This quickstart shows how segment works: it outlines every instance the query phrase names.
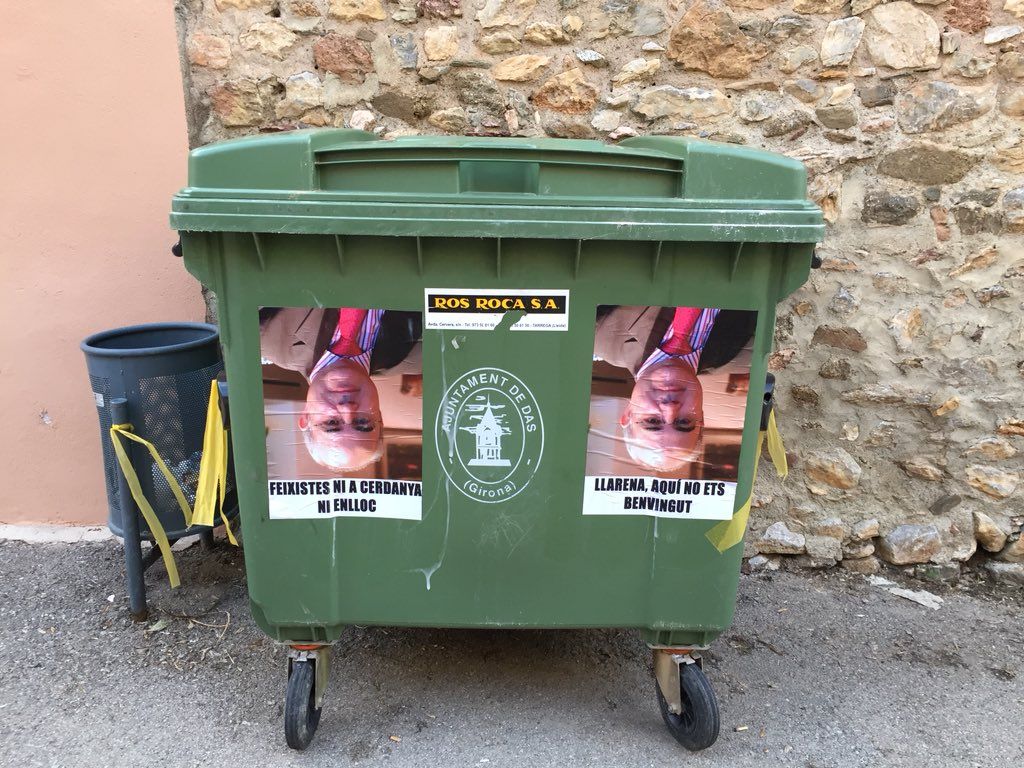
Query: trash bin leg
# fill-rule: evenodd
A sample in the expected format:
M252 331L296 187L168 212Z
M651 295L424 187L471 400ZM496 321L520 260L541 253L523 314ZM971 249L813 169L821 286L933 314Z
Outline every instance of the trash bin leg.
M212 550L215 545L213 532L213 528L205 529L200 533L200 541L201 547L204 552L208 552Z
M144 577L144 568L139 527L139 512L135 503L123 472L118 471L118 493L120 504L123 530L127 588L129 597L129 613L134 621L141 622L148 618ZM111 400L111 415L114 424L131 423L126 400L121 398Z

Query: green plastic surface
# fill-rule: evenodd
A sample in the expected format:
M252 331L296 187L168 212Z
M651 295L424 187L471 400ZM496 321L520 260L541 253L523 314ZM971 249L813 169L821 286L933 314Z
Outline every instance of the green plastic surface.
M635 240L682 240L815 243L824 235L820 211L805 198L805 170L799 162L765 152L728 145L664 137L634 138L611 147L592 141L416 137L385 141L361 131L321 130L268 135L229 141L194 150L190 158L189 186L174 198L171 224L180 231L222 231L309 234L326 233L394 236L556 238Z
M581 515L596 307L601 304L705 306L759 311L737 489L737 507L748 496L776 303L805 281L823 226L819 209L805 200L805 173L799 163L762 152L663 136L630 140L615 148L588 141L419 138L383 142L359 131L323 131L265 136L215 145L192 152L189 187L175 198L172 224L181 231L187 268L217 293L230 392L231 432L253 615L266 632L282 641L334 641L347 624L478 627L637 627L651 643L704 646L731 622L742 546L718 553L703 535L715 521ZM260 306L369 306L421 311L425 287L569 289L569 331L424 331L423 519L269 520L258 314ZM502 504L477 504L449 486L430 436L445 383L484 365L510 370L531 389L543 414L546 442L543 461L526 489Z

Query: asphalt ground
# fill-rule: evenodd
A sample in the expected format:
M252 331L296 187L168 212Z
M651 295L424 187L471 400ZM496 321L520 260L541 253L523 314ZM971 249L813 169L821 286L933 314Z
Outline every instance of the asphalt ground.
M184 586L172 593L158 564L149 575L151 620L135 625L127 616L120 547L116 543L30 544L0 542L0 765L7 766L416 766L759 766L798 766L802 768L973 766L1005 768L1024 764L1024 594L969 579L954 587L924 586L944 598L939 610L930 610L845 573L773 573L742 577L735 623L705 656L705 669L715 686L722 713L722 737L706 752L689 754L671 738L658 713L649 653L633 631L495 631L353 628L335 648L329 689L317 738L305 753L292 752L284 745L282 712L286 679L286 653L263 635L249 617L241 554L225 545L205 554L198 546L178 555Z

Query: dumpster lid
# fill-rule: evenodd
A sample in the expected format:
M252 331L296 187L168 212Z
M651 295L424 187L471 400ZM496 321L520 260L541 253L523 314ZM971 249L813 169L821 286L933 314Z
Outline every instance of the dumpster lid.
M414 136L384 140L368 132L338 129L315 129L255 136L221 142L192 151L189 162L189 185L173 198L171 226L180 231L216 231L435 236L578 238L814 243L822 239L824 227L820 209L806 198L806 172L801 162L765 151L680 137L636 137L612 146L588 140Z

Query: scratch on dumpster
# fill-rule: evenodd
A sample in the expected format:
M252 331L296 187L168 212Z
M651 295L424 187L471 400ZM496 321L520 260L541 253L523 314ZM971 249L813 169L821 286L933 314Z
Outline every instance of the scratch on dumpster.
M442 387L442 398L446 397L448 390L448 380L446 366L446 347L443 330L441 333L441 365ZM442 427L448 446L447 457L450 462L454 457L455 428L453 420L448 426L448 428L444 428L444 422L442 419ZM459 349L458 341L458 337L452 339L452 344L455 349ZM439 457L443 462L443 457Z
M653 582L655 576L656 570L657 548L659 536L658 526L659 524L659 518L654 516L653 520L650 551L650 562L649 579Z
M514 552L527 538L535 526L533 522L525 526L520 520L504 512L500 512L483 526L479 542L479 547L493 547L505 550L505 558L510 558Z

